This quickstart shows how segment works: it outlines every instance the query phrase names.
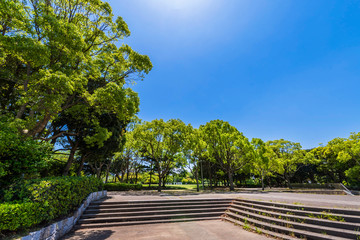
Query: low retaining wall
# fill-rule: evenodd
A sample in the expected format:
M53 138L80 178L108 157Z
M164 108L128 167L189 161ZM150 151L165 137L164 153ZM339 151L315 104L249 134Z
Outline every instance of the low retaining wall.
M73 215L73 216L63 220L59 221L48 226L38 231L32 232L27 236L20 238L22 240L57 240L71 230L83 213L90 203L95 200L98 200L107 196L107 192L106 190L104 191L94 192L90 194L84 202Z

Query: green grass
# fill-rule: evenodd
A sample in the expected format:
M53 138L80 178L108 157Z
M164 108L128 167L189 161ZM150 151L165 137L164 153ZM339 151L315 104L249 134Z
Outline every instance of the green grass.
M196 190L197 186L196 184L186 184L182 185L166 185L166 188L164 189L179 190ZM158 186L158 184L151 184L151 188L157 188ZM149 185L150 184L143 184L143 187L146 189ZM202 187L203 186L200 186L200 191Z
M325 219L333 221L345 222L345 219L340 216L332 215L331 213L324 211L323 211L321 215L319 215L307 214L308 217L312 218L316 218Z

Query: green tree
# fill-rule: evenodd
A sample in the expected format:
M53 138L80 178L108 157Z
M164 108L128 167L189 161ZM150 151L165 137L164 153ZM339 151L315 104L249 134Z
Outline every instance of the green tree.
M138 112L139 101L136 93L126 86L127 82L137 78L141 79L151 70L152 65L148 57L139 54L126 45L118 47L114 44L119 40L129 36L130 32L127 25L120 16L114 22L112 10L108 3L97 0L23 0L0 0L0 78L2 82L1 89L1 110L12 113L15 119L21 119L24 123L23 132L30 136L38 138L48 134L46 128L52 120L65 110L83 104L90 106L99 114L114 113L121 121L129 118Z
M165 182L166 177L169 175L171 170L175 167L177 162L183 161L182 149L184 144L185 138L186 125L180 120L172 119L166 122L161 119L159 120L154 120L150 122L145 122L136 126L133 132L133 137L135 140L134 148L136 149L138 155L144 158L145 161L153 162L159 178L158 189L159 193L161 190L162 182Z
M305 166L299 164L306 164L312 160L312 154L305 151L301 149L300 143L296 143L282 139L276 140L266 142L266 144L271 151L268 155L272 161L272 165L276 168L275 173L282 177L286 183L289 188L292 188L291 183L291 179L294 175L299 169L299 166Z
M209 156L213 161L217 162L223 171L227 174L230 186L230 190L234 190L233 174L243 168L246 164L250 162L252 158L252 148L247 138L240 132L236 128L232 126L227 122L220 120L214 120L209 122L204 125L200 126L200 130L202 131L204 140L207 144L207 148Z
M312 151L315 156L317 160L318 165L318 169L322 172L324 176L326 181L337 182L341 182L346 179L350 183L357 186L360 182L360 133L353 133L347 138L336 138L328 142L327 146L323 146L313 149Z
M264 190L264 178L265 178L271 174L272 169L272 165L268 156L268 151L266 145L261 139L257 138L253 138L251 142L254 148L254 156L253 167L255 171L255 173L259 175L261 179L262 186L262 190Z
M190 169L190 170L195 177L197 186L197 190L199 193L199 178L200 164L205 161L207 160L206 149L206 143L202 138L202 136L199 129L195 129L190 126L188 126L188 130L186 135L185 144L183 150L184 150L184 154L188 161L188 165ZM202 181L203 183L203 178Z
M354 182L352 183L360 184L360 132L358 133L352 133L349 138L345 141L344 142L344 146L339 153L338 157L343 164L345 164L349 165L349 169L345 172L350 181Z

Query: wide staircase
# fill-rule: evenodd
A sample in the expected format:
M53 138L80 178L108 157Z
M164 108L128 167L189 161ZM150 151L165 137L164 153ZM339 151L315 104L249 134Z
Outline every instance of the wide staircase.
M121 226L141 224L178 222L221 219L221 215L225 212L233 199L188 199L186 200L167 200L145 201L130 201L108 202L97 201L92 203L83 214L76 227L77 228L92 228L116 226Z
M322 240L335 239L353 239L360 240L360 211L352 210L303 206L298 204L286 204L253 200L235 199L222 218L228 221L241 226L246 229L265 234L281 239L318 239Z
M360 210L341 209L314 207L306 206L298 204L287 204L254 200L236 199L185 199L181 200L128 201L109 202L107 201L97 201L92 203L87 209L75 228L96 228L118 226L124 226L141 224L162 223L208 220L218 220L222 219L243 227L244 229L271 236L278 239L318 239L322 240L335 239L353 239L360 240Z

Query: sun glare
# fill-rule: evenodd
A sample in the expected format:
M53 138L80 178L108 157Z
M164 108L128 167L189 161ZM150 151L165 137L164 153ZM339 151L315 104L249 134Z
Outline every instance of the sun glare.
M191 13L200 13L206 11L206 9L210 6L212 1L200 0L154 0L146 2L151 6L149 7L155 8L160 11L166 12L167 11L177 11L188 14Z

